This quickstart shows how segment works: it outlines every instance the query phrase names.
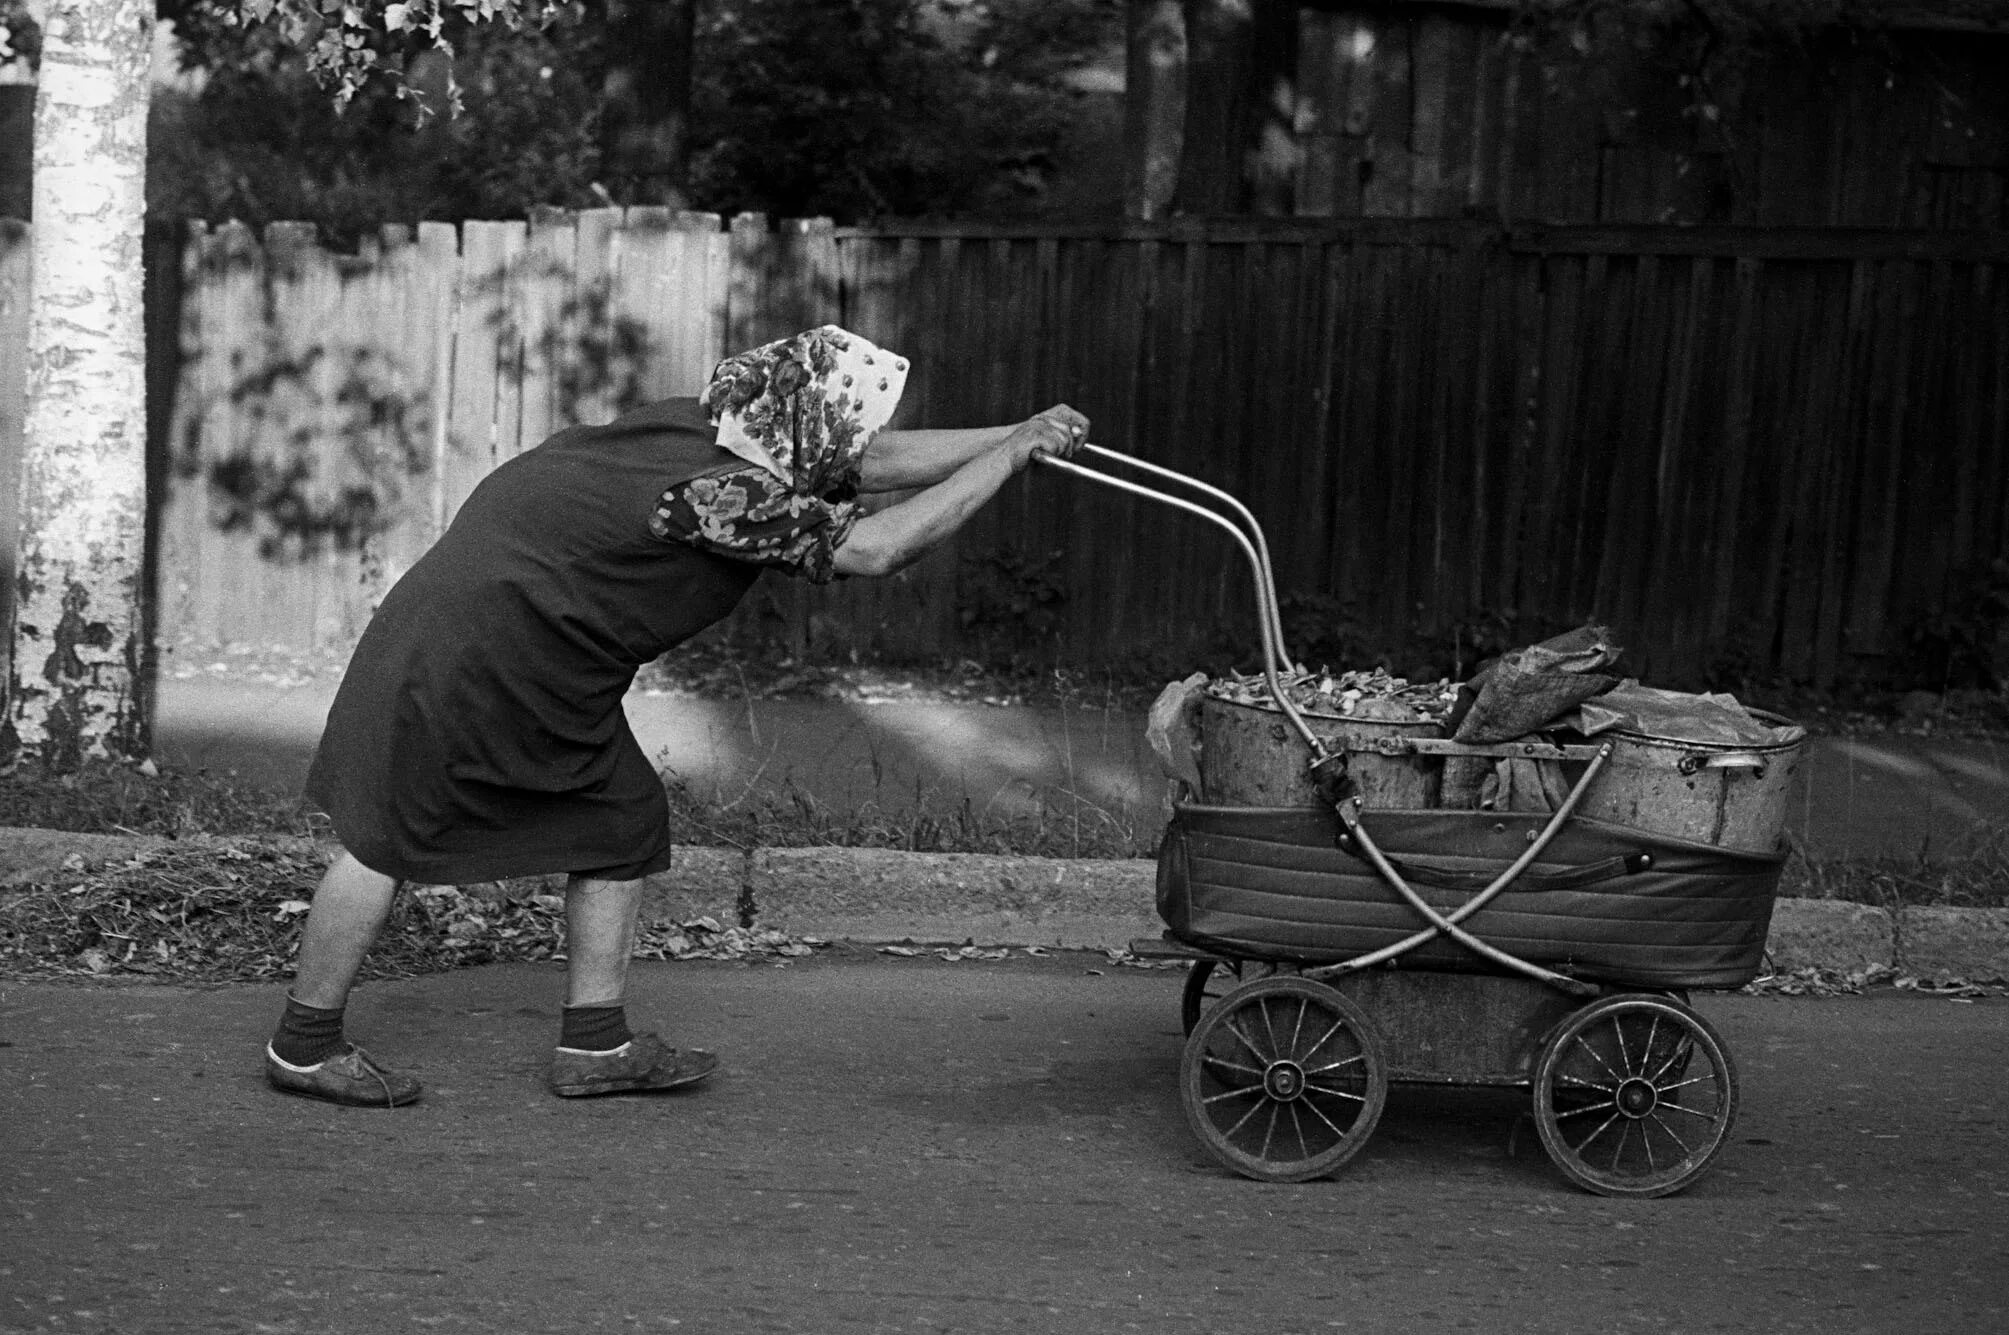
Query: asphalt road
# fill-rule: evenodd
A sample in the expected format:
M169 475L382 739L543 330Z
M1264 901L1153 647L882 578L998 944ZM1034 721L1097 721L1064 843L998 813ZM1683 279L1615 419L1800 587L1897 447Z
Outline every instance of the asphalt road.
M496 967L364 986L352 1004L352 1034L430 1081L427 1102L398 1112L342 1110L269 1093L256 1063L281 988L0 984L0 1331L353 1333L357 1331L1086 1332L1542 1331L1995 1332L2009 1328L2001 1225L2009 1210L2009 1001L1963 1003L1891 993L1819 1001L1699 996L1742 1070L1742 1115L1716 1168L1682 1195L1655 1201L1604 1200L1569 1187L1546 1161L1512 1093L1400 1093L1365 1151L1334 1180L1275 1187L1228 1176L1189 1134L1176 1097L1178 973L1115 967L1093 954L950 964L852 949L788 965L637 964L630 1008L681 1041L719 1047L726 1069L691 1094L564 1103L543 1093L538 1076L556 1027L557 966Z

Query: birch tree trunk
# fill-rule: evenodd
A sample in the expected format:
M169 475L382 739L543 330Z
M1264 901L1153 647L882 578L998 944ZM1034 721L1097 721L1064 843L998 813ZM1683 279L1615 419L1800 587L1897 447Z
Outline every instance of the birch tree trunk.
M146 126L154 0L46 0L35 126L31 284L19 557L6 716L0 724L0 764L35 762L45 771L69 771L90 758L138 759L150 742L141 668L145 485L145 355L142 260Z

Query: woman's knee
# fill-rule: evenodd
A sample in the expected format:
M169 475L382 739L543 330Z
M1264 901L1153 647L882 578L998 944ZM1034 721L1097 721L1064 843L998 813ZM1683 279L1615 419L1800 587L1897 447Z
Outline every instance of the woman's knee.
M397 878L369 867L349 851L343 850L329 865L320 883L320 890L324 892L332 890L337 893L366 893L389 896L395 893L401 882Z

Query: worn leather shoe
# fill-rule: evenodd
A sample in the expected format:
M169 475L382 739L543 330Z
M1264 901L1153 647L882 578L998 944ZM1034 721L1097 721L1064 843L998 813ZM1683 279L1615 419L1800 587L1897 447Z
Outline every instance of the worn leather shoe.
M560 1047L555 1051L547 1081L552 1092L562 1097L583 1097L634 1091L666 1090L693 1084L708 1077L718 1066L714 1053L699 1049L680 1050L668 1046L653 1033L641 1033L618 1048L599 1054Z
M305 1068L282 1061L268 1044L265 1064L268 1081L274 1088L289 1093L349 1106L395 1107L417 1102L423 1089L416 1077L382 1068L363 1049L351 1044L346 1050Z

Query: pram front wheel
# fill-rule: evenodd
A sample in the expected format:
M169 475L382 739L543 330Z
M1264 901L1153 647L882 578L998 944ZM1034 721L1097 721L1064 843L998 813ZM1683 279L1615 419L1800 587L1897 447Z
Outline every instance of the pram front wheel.
M1187 1040L1181 1063L1181 1099L1191 1130L1219 1162L1243 1176L1270 1182L1298 1182L1331 1174L1363 1148L1385 1105L1388 1083L1386 1060L1369 1020L1357 1004L1333 988L1293 975L1279 975L1251 981L1231 990L1199 1018Z
M1720 1037L1697 1013L1673 999L1641 993L1601 998L1571 1015L1544 1044L1534 1075L1534 1115L1545 1151L1567 1178L1587 1190L1610 1196L1656 1197L1679 1191L1700 1176L1726 1141L1735 1119L1738 1096L1736 1073Z

